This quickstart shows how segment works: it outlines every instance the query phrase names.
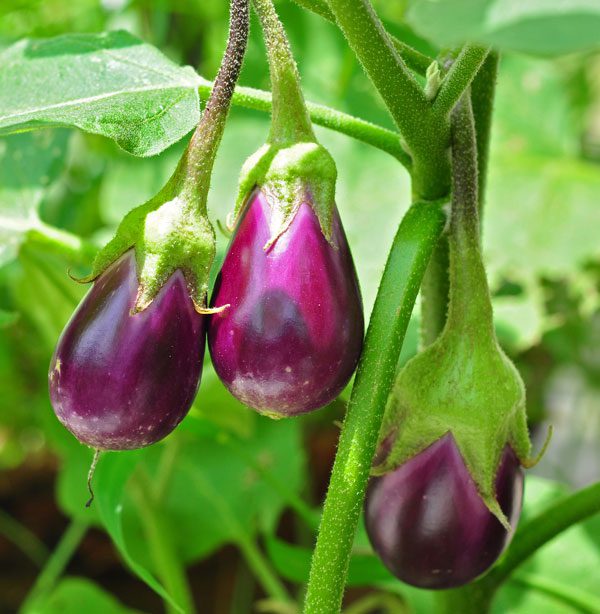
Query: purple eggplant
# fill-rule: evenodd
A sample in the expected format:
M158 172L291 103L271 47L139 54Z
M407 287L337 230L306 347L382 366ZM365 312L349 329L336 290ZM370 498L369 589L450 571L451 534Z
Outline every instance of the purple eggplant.
M120 450L143 447L162 439L174 429L188 412L197 391L201 374L205 334L204 318L196 312L181 271L176 271L165 283L152 303L143 311L132 314L139 286L134 250L130 250L106 270L96 281L77 309L61 335L50 366L49 383L51 401L58 419L82 442L97 449Z
M452 437L449 433L393 471L379 477L371 478L365 502L365 519L367 531L373 547L388 569L401 580L414 586L431 589L445 589L463 585L478 577L494 563L508 543L511 534L490 511L481 498ZM497 500L512 528L516 525L521 509L523 490L523 475L519 461L511 448L505 446L496 475L495 484Z
M334 210L331 243L324 236L318 219L309 203L303 202L285 231L269 248L264 247L271 238L275 215L262 192L256 190L249 199L242 213L212 295L212 305L231 305L227 310L211 316L208 332L209 349L216 372L234 396L250 407L272 416L293 416L324 406L335 398L345 386L355 370L362 347L364 324L361 296L352 258L338 213Z

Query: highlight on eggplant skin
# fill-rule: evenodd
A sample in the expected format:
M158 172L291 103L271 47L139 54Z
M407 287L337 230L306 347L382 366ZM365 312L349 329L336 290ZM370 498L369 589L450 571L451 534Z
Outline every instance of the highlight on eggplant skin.
M370 480L365 501L365 523L372 546L387 568L402 581L417 587L432 589L445 589L461 586L477 578L495 562L513 536L489 510L480 497L452 436L449 433L393 471ZM511 447L505 446L495 480L497 500L514 530L520 514L523 492L523 473L518 460Z
M274 215L263 194L257 189L249 198L236 228L211 299L211 305L231 304L227 310L211 316L208 331L208 344L215 370L230 392L244 404L273 417L298 415L321 407L334 400L351 378L362 350L364 319L360 291L352 258L337 209L334 213L331 244L324 236L317 217L308 203L301 204L289 227L267 250L264 245L271 239L270 221Z
M98 449L113 450L134 449L149 445L163 438L173 430L188 412L198 389L202 368L205 338L204 317L196 312L181 271L176 271L166 282L152 303L143 311L132 314L139 285L134 251L130 250L106 270L95 282L76 310L62 333L50 365L49 376L50 398L57 417L81 442Z

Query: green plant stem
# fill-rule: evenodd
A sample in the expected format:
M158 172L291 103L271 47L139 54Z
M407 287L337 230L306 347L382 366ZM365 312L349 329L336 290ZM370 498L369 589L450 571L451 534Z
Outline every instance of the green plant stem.
M271 0L252 0L259 16L264 36L269 64L271 84L273 97L271 129L269 139L269 143L293 144L299 142L316 142L315 137L300 85L300 76L284 30Z
M88 523L81 520L73 520L63 534L59 542L46 563L42 571L37 578L35 583L23 603L20 610L24 614L31 610L39 600L43 599L53 588L59 579L78 547L88 528Z
M254 576L255 576L270 597L278 602L286 604L290 604L290 598L284 586L273 572L269 564L253 539L249 538L246 534L240 534L236 542Z
M481 225L486 189L487 172L490 144L493 109L499 60L499 55L495 52L490 52L471 85L471 97L474 116L477 142L479 210L479 219Z
M422 53L391 35L389 36L396 50L410 69L419 74L424 76L429 66L434 60L430 57ZM335 24L335 17L327 4L326 0L295 0L296 4L316 14Z
M50 225L38 220L35 225L26 234L28 240L43 247L49 252L65 257L72 262L79 264L89 265L93 260L98 250L96 246L86 241L77 235Z
M206 204L214 162L223 134L233 94L241 69L247 44L249 29L249 0L230 0L230 17L228 38L225 52L205 108L199 123L191 138L187 149L173 177L182 177L182 189L186 196L185 201L194 202L201 213L206 213Z
M307 107L313 123L346 135L386 152L394 157L407 168L411 166L411 159L408 153L402 147L398 133L367 121L316 103L307 102ZM272 107L272 97L270 92L253 88L238 86L235 90L232 100L233 105L264 112L270 112ZM202 97L206 97L210 93L213 83L204 79L199 88L199 92Z
M443 80L433 103L433 112L442 116L447 116L452 110L478 73L489 53L489 49L476 45L467 44L463 47L451 66Z
M312 561L304 612L308 614L332 614L340 610L352 546L386 403L391 387L399 355L421 280L434 246L445 224L445 216L440 202L422 202L413 204L401 223L391 248L376 298L339 443Z
M194 602L187 579L185 569L174 547L170 529L157 503L151 495L153 485L151 480L140 471L132 482L130 491L136 503L136 507L145 532L156 571L169 594L185 614L195 612ZM179 612L170 603L164 602L168 612Z
M16 520L4 510L0 509L0 532L5 538L13 543L37 565L41 567L49 556L49 552L43 542L39 540L37 536L25 526Z
M397 52L376 13L368 0L329 0L329 6L334 15L350 46L361 63L365 71L382 98L414 157L418 156L422 151L425 136L431 132L428 119L429 104L421 87Z

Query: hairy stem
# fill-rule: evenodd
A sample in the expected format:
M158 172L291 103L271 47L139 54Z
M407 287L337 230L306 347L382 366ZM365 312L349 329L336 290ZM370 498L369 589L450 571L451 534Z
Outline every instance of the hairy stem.
M499 59L497 52L490 52L472 83L471 90L471 97L474 116L477 142L478 176L479 210L479 218L481 223L486 188L487 170L489 155L493 109Z
M229 33L226 49L215 81L201 119L191 139L187 149L174 176L183 176L183 190L191 203L193 198L200 212L206 212L206 204L215 157L223 134L233 94L241 69L247 44L249 29L249 0L231 0Z
M336 613L340 610L352 546L386 403L391 387L399 355L421 280L434 246L445 223L445 216L439 202L420 202L413 205L401 223L391 248L376 298L339 443L312 561L304 612L308 614Z
M252 0L261 21L268 56L272 91L272 120L269 141L273 143L279 143L290 144L302 141L314 142L315 137L300 85L300 76L284 30L273 5L272 0Z
M402 147L398 133L379 126L367 121L316 103L307 102L307 107L313 123L338 132L365 143L388 153L397 159L406 167L410 167L411 163L410 157ZM232 103L237 106L269 113L272 107L272 97L270 92L247 87L237 87L232 98ZM201 97L209 94L213 85L210 81L206 81L199 86Z
M444 78L433 104L433 111L438 114L444 116L449 114L467 89L479 71L489 53L488 49L480 46L467 44L462 49L452 64L448 72Z
M432 58L420 52L393 36L389 35L392 42L397 52L409 68L420 75L424 76L429 66L433 61ZM335 23L335 17L325 0L295 0L296 4L319 15L330 22Z
M350 46L361 63L366 73L381 96L413 155L420 151L420 146L423 142L423 133L429 134L428 117L429 104L421 87L415 79L393 45L379 18L368 0L329 0L329 6L335 17L337 23L343 32Z

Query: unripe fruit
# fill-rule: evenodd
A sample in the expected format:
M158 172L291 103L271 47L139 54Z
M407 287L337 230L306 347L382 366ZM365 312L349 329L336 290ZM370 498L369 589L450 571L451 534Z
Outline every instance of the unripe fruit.
M146 309L132 314L139 287L135 256L132 249L109 267L96 281L73 315L62 334L50 365L49 384L51 401L58 419L82 442L97 449L120 450L143 447L162 439L174 429L188 412L197 391L201 374L204 349L204 318L196 312L181 271L172 274Z
M272 225L277 224L276 215L261 192L256 190L249 199L239 221L213 292L211 305L231 304L228 309L211 317L208 332L209 349L216 372L234 396L250 407L273 416L293 416L323 406L335 398L348 382L356 366L362 347L364 325L360 291L351 255L338 213L334 210L331 243L324 236L318 218L309 204L302 203L288 227L270 246L265 247L273 234Z
M484 503L452 437L449 433L392 472L371 479L365 502L365 519L367 531L374 549L390 571L402 581L418 587L433 589L445 589L463 585L478 577L496 561L512 535ZM497 501L511 526L515 526L520 514L523 489L523 475L519 461L510 447L506 446L496 473L495 486Z

